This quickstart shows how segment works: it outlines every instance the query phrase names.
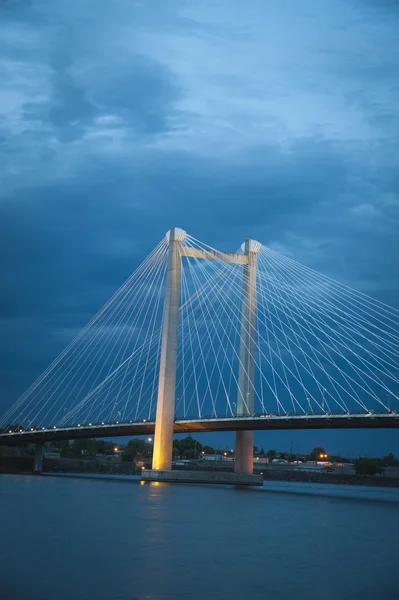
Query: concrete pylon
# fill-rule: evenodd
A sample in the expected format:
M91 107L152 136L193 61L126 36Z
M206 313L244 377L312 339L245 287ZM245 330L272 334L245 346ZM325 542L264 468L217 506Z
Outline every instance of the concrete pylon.
M39 474L42 472L43 468L43 463L44 445L42 444L36 443L35 446L34 463L33 467L33 471L35 474Z
M262 245L248 238L244 244L243 252L248 258L248 262L243 268L242 304L241 340L240 345L240 359L238 381L237 416L249 416L254 414L254 401L255 345L256 323L256 279L257 253ZM253 431L238 431L236 435L235 466L235 473L253 473L253 445L254 435Z
M173 456L173 434L175 399L177 352L178 338L178 325L181 289L181 243L185 236L185 232L176 228L172 228L167 235L169 242L169 251L166 281L166 291L164 307L162 341L159 376L157 404L153 454L152 469L157 470L170 470Z

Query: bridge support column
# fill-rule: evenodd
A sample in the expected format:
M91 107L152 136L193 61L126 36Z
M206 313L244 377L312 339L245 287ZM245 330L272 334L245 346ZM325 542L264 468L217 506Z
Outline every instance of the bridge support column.
M248 258L248 263L243 266L242 305L241 339L240 348L240 357L238 382L237 416L249 416L254 414L254 407L255 340L256 330L256 277L257 255L260 245L252 240L246 239L244 246L244 253ZM238 431L236 434L235 473L253 473L253 444L254 436L253 431Z
M33 471L35 474L39 474L42 472L43 468L43 463L44 445L42 444L36 443L35 446L34 463L33 467Z
M166 284L166 291L164 307L162 341L159 376L156 417L152 466L153 470L171 470L173 450L173 433L176 379L177 346L178 342L178 324L181 288L181 243L185 235L182 231L176 228L172 228L169 233L169 251Z

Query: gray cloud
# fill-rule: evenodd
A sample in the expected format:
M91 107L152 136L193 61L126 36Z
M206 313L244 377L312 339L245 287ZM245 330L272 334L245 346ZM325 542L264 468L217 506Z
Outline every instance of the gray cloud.
M83 325L147 254L169 227L177 224L206 242L231 251L248 235L282 249L296 259L392 304L397 304L399 284L397 272L399 210L397 165L398 136L396 59L399 49L394 33L399 22L395 3L339 2L324 13L317 1L309 0L300 12L292 2L290 21L277 5L254 2L253 11L243 9L240 3L222 2L213 10L199 2L119 2L110 9L105 4L72 2L6 3L3 12L0 70L6 90L0 98L0 157L2 164L0 195L0 250L3 256L1 314L3 371L0 375L7 397L15 397L47 364L79 326Z

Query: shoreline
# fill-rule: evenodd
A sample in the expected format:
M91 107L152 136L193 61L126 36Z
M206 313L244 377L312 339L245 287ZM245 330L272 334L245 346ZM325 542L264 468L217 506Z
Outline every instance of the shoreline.
M269 471L265 470L263 473L264 485L295 484L308 484L309 486L326 485L338 488L343 486L350 487L354 489L371 488L376 489L399 489L399 479L375 475L376 476L335 473L317 473L301 471ZM68 469L46 469L38 476L50 476L71 477L117 481L140 481L142 475L138 472L100 472L88 469L66 470ZM27 469L26 464L24 469L5 469L0 470L0 474L9 475L23 475L25 476L34 475L33 471Z
M399 488L378 486L317 482L264 480L262 487L245 488L246 492L260 493L283 494L330 499L391 503L399 506ZM42 478L73 479L81 479L86 481L124 483L139 485L153 485L153 482L143 482L140 475L92 473L78 473L44 472L40 474L19 471L11 473L0 472L0 475L16 475L38 479ZM207 487L227 488L236 489L236 486L227 484L214 484L210 485L197 483L178 483L179 486L185 485ZM164 483L161 485L177 485L169 483Z

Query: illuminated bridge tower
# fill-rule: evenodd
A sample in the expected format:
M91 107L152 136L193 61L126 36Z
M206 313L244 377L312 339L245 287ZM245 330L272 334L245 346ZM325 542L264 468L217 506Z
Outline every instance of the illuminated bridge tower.
M216 260L243 265L243 271L241 340L238 382L237 416L252 415L254 410L254 357L256 322L256 259L261 244L248 239L243 246L243 254L224 253L216 251L184 246L185 232L177 228L172 228L168 233L169 249L163 319L163 325L158 390L152 470L157 471L167 471L171 469L173 450L173 436L175 401L179 316L181 293L181 262L183 256L208 260ZM236 433L236 473L253 473L253 432L245 431Z
M258 242L248 239L244 243L243 250L248 262L243 266L242 300L242 314L240 344L240 352L237 405L237 416L250 416L254 414L254 388L256 331L257 327L256 318L256 278L257 254L261 246ZM253 473L253 455L254 435L253 431L236 431L235 473Z
M181 290L181 267L182 243L186 233L176 228L172 228L167 235L169 242L169 251L166 282L166 292L164 304L162 339L156 417L152 466L153 470L170 470L173 453L173 435L175 400L177 353L178 339L178 326Z

